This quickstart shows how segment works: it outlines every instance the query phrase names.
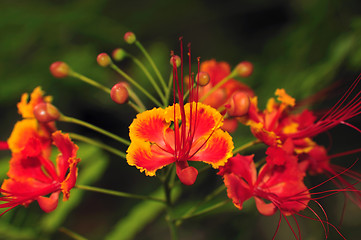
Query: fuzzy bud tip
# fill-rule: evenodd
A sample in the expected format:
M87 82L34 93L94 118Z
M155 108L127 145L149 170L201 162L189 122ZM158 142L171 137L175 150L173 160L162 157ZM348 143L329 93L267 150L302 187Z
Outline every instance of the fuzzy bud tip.
M136 40L136 37L134 33L132 32L127 32L126 34L125 32L124 38L125 42L129 44L133 44Z
M111 60L108 54L106 53L100 53L97 57L97 62L100 66L105 67L109 66L111 62Z
M112 100L116 103L119 104L123 104L127 102L128 101L129 95L127 88L127 83L123 82L119 82L112 87L110 95Z
M126 53L124 49L120 48L117 48L113 50L112 55L113 59L116 61L121 61L126 57Z
M253 64L250 62L247 61L243 61L237 65L236 68L238 75L242 77L249 77L253 72Z
M244 92L240 91L238 91L233 94L228 103L226 106L228 114L233 117L239 117L244 115L248 113L249 108L250 104L250 100L248 95Z
M170 59L170 62L171 66L174 66L174 63L177 68L181 66L181 58L177 55L172 55Z
M33 110L34 115L37 120L44 123L54 121L59 119L60 115L60 114L57 108L53 105L49 103L44 102L36 105Z
M70 69L68 65L64 62L60 61L59 61L52 63L50 66L50 71L53 76L57 78L63 78L68 76L70 71Z
M197 75L197 83L201 86L206 86L210 81L210 77L208 73L206 72L199 72Z

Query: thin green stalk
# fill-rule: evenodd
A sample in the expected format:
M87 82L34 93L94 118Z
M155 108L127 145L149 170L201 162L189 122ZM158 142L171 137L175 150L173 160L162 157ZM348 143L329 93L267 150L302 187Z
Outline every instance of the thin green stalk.
M130 144L131 143L127 140L116 135L105 130L95 126L91 124L78 119L62 115L61 116L59 119L59 121L74 123L88 128L98 132L113 139L122 143L129 146Z
M108 94L110 94L111 91L110 88L107 87L87 77L71 70L68 75L79 79L80 80L85 82L95 87L96 87L105 92Z
M205 197L203 201L199 202L194 206L187 211L180 219L176 221L176 225L179 226L182 222L182 220L187 218L193 215L194 212L202 205L211 200L222 192L226 189L225 185L222 185L217 188L210 194Z
M158 106L161 107L162 105L159 101L154 98L151 94L138 83L132 78L127 74L115 65L116 64L111 63L110 66L110 67L122 76L129 82L136 87L141 91L152 101Z
M237 71L235 70L234 69L231 73L219 82L203 96L202 97L199 101L202 102L211 94L218 89L230 79L236 76L237 76Z
M72 239L79 240L86 240L88 239L84 237L64 227L60 227L58 230L63 233L72 238Z
M173 82L173 75L171 72L169 79L167 90L166 89L165 96L166 100L169 100L170 95L171 91L172 84ZM165 107L167 104L166 102Z
M149 196L134 194L128 193L112 190L105 189L91 186L81 185L76 185L75 187L79 189L100 193L111 195L119 197L130 198L134 199L149 200L154 201L162 203L166 203L165 200Z
M230 199L226 199L228 200L225 200L209 207L202 210L194 214L188 216L184 216L176 220L178 221L176 222L181 221L198 216L199 216L212 211L220 207L221 207L230 202Z
M172 179L172 175L174 174L170 174L170 177L166 179L166 180L164 183L164 187L166 199L167 210L167 214L166 218L170 232L171 238L173 240L177 240L178 238L177 230L174 218L173 217L172 209L173 203L171 197L171 190L170 183Z
M260 143L262 142L258 139L255 140L250 142L249 142L233 150L233 154L235 154L244 150L247 149L247 148L259 143Z
M75 133L69 133L69 135L71 138L72 139L78 140L84 142L98 147L110 152L123 158L126 159L126 154L123 152L98 141L92 139L85 136L80 135Z
M167 90L165 81L161 74L160 73L153 60L149 54L139 41L136 41L135 44L142 52L145 56L151 65L160 81L165 91Z
M127 88L129 96L136 104L135 106L132 106L133 103L130 103L128 102L129 105L133 107L136 111L141 112L145 111L146 109L146 108L143 103L139 98L135 92L130 89L132 88ZM134 108L135 107L137 108Z
M164 94L159 87L155 80L146 68L141 62L141 61L137 59L137 58L132 55L127 53L127 54L134 62L134 63L138 65L138 66L144 73L146 75L153 86L162 100L164 105L166 104L166 99Z

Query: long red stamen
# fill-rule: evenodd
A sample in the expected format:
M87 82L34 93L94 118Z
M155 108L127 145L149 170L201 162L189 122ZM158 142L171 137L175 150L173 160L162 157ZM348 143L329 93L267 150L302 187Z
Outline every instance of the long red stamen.
M8 150L9 148L8 143L5 141L0 141L0 150Z
M351 98L351 94L355 91L356 86L358 85L361 80L361 73L345 93L331 109L322 117L316 123L309 127L295 133L287 135L288 137L295 138L299 138L312 137L328 130L332 128L341 123L345 124L350 126L350 124L344 122L358 115L361 113L361 92L358 92L355 96ZM354 129L355 127L351 125Z

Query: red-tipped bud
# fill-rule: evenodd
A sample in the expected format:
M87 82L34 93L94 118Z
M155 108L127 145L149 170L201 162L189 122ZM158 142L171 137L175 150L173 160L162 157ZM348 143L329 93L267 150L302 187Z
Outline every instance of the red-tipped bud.
M127 83L123 82L119 82L112 87L110 95L111 95L111 98L115 103L122 104L126 103L128 100L129 94L127 88Z
M134 33L132 32L127 32L126 34L125 32L124 38L125 42L129 44L133 44L136 40L136 37Z
M60 114L57 108L51 104L49 103L44 102L36 105L33 110L34 115L37 120L44 123L54 121L59 119L60 115Z
M227 112L230 116L237 117L239 117L244 115L248 113L249 108L250 104L250 100L248 95L244 92L240 91L236 91L231 97L227 105L226 104Z
M253 70L253 65L252 63L247 61L242 61L244 62L239 63L236 67L237 72L239 76L244 77L248 77L252 74Z
M201 86L206 86L210 81L210 77L208 73L206 72L199 72L197 75L197 83Z
M177 55L172 55L170 59L170 63L172 67L174 64L174 62L177 68L181 66L181 58Z
M97 62L100 66L105 67L109 66L111 64L111 60L108 54L106 53L100 53L97 57Z
M69 75L70 70L69 66L65 63L60 61L58 61L53 63L50 66L50 71L53 76L57 78L63 78Z
M124 50L121 48L117 48L113 50L112 55L113 59L117 61L121 61L122 60L126 57L126 53L125 50Z

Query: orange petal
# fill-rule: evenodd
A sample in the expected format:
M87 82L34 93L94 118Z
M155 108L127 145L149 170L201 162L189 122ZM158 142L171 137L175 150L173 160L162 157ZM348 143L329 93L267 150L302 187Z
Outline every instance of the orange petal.
M165 121L165 110L161 108L154 108L154 109L143 112L137 115L133 121L129 128L129 134L131 141L139 140L144 141L155 143L162 145L164 144L163 135L166 129L169 127L170 123Z
M192 148L191 154L195 154L189 161L202 161L206 163L211 164L213 168L217 168L224 165L229 158L233 156L232 152L234 148L232 137L226 132L222 130L218 129L219 130L215 130L208 140L205 137L199 140Z
M25 93L22 95L21 100L17 105L19 114L21 114L23 118L34 118L33 110L35 106L39 103L44 102L51 102L52 98L53 97L48 96L44 97L44 93L41 89L41 87L36 87L31 94L29 102L29 94Z
M139 141L132 141L127 151L126 157L128 164L132 166L136 166L141 172L145 171L146 176L154 176L156 171L160 169L169 164L174 162L173 154L165 151L154 144L152 146L149 142Z

